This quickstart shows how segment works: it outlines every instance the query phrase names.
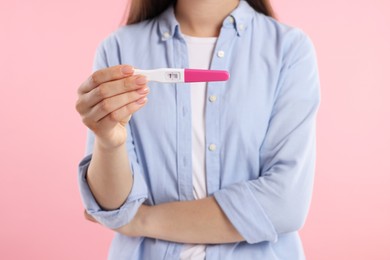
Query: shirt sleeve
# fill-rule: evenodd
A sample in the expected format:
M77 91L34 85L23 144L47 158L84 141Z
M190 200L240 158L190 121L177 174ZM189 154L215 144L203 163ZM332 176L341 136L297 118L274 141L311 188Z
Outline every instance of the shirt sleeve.
M256 243L264 241L277 242L278 234L296 231L302 227L307 215L311 198L314 176L316 147L315 132L316 115L320 101L319 79L315 51L313 45L308 37L302 33L289 50L280 75L277 91L277 97L274 104L266 136L260 149L260 163L261 167L260 178L230 185L214 193L215 198L221 208L231 222L248 243Z
M142 174L141 168L138 162L134 146L134 144L130 127L127 124L127 138L126 145L133 175L133 184L131 192L123 205L119 209L107 211L101 208L95 199L90 189L86 179L87 170L91 160L94 142L94 135L92 131L88 130L86 151L86 155L80 163L79 168L78 180L80 192L83 204L87 212L102 224L112 229L118 228L130 222L136 213L139 207L148 197L148 190ZM98 49L95 56L94 67L94 71L107 67L119 64L119 62L113 65L108 61L103 43Z

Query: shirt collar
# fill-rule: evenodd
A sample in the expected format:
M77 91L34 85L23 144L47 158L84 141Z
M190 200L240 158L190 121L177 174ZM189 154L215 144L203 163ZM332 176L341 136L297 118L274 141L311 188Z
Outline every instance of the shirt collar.
M157 18L158 22L160 36L162 41L165 41L171 39L173 35L175 35L179 30L179 25L178 20L177 22L174 12L174 8L172 4L170 7L169 7Z
M256 11L244 0L240 0L240 2L236 9L234 9L230 15L226 17L224 21L222 26L228 28L234 28L239 36L244 34ZM170 6L158 17L159 31L160 36L162 41L168 40L179 33L179 24L175 16L174 11L174 7Z
M240 2L237 8L224 20L223 25L224 26L228 26L233 25L237 33L237 35L242 36L245 32L252 20L256 12L245 0L240 0ZM232 21L233 18L233 23Z

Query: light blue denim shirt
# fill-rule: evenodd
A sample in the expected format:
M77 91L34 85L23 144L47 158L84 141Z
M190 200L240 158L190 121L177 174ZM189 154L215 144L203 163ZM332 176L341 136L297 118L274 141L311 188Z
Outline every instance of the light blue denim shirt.
M224 20L211 62L211 69L228 70L231 76L227 82L212 82L208 84L205 110L206 130L206 179L208 195L214 197L230 221L246 241L240 243L207 245L206 258L227 260L246 259L284 259L289 260L305 258L298 231L304 223L308 212L312 192L315 163L315 121L320 99L318 74L315 51L309 38L300 30L282 24L253 10L246 1L240 1L239 6ZM147 105L134 114L128 126L127 148L134 177L132 192L119 210L103 211L95 201L85 180L85 173L90 161L94 140L93 134L88 133L87 152L79 167L79 181L83 203L88 213L108 228L116 228L130 222L141 203L152 205L175 201L193 200L192 168L191 163L191 106L190 85L185 83L169 84L149 82L150 92ZM141 69L150 69L166 67L188 68L188 55L185 41L171 7L155 19L120 28L103 41L97 51L94 66L96 70L120 64L129 64ZM166 260L179 259L182 244L144 237L127 237L117 233L112 242L109 254L109 259ZM207 149L212 144L217 149Z

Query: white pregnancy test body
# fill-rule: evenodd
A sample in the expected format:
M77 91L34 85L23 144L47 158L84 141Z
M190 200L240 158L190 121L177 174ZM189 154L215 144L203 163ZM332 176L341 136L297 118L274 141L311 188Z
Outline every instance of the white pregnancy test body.
M213 70L191 69L165 68L159 68L161 69L147 70L143 70L135 69L133 74L137 75L141 74L145 76L150 81L155 81L165 83L180 83L187 82L185 83L196 82L224 81L229 80L229 74L227 71L219 70Z
M165 83L181 83L185 82L184 79L184 69L164 68L159 68L161 69L147 70L134 69L134 75L145 75L149 82L150 81L155 81Z

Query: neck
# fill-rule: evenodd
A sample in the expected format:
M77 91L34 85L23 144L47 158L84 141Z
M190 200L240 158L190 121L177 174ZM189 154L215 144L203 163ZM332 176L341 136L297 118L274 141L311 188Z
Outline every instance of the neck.
M218 37L223 20L236 8L239 3L239 0L178 0L175 9L175 14L180 26L182 33L192 36L199 37Z

